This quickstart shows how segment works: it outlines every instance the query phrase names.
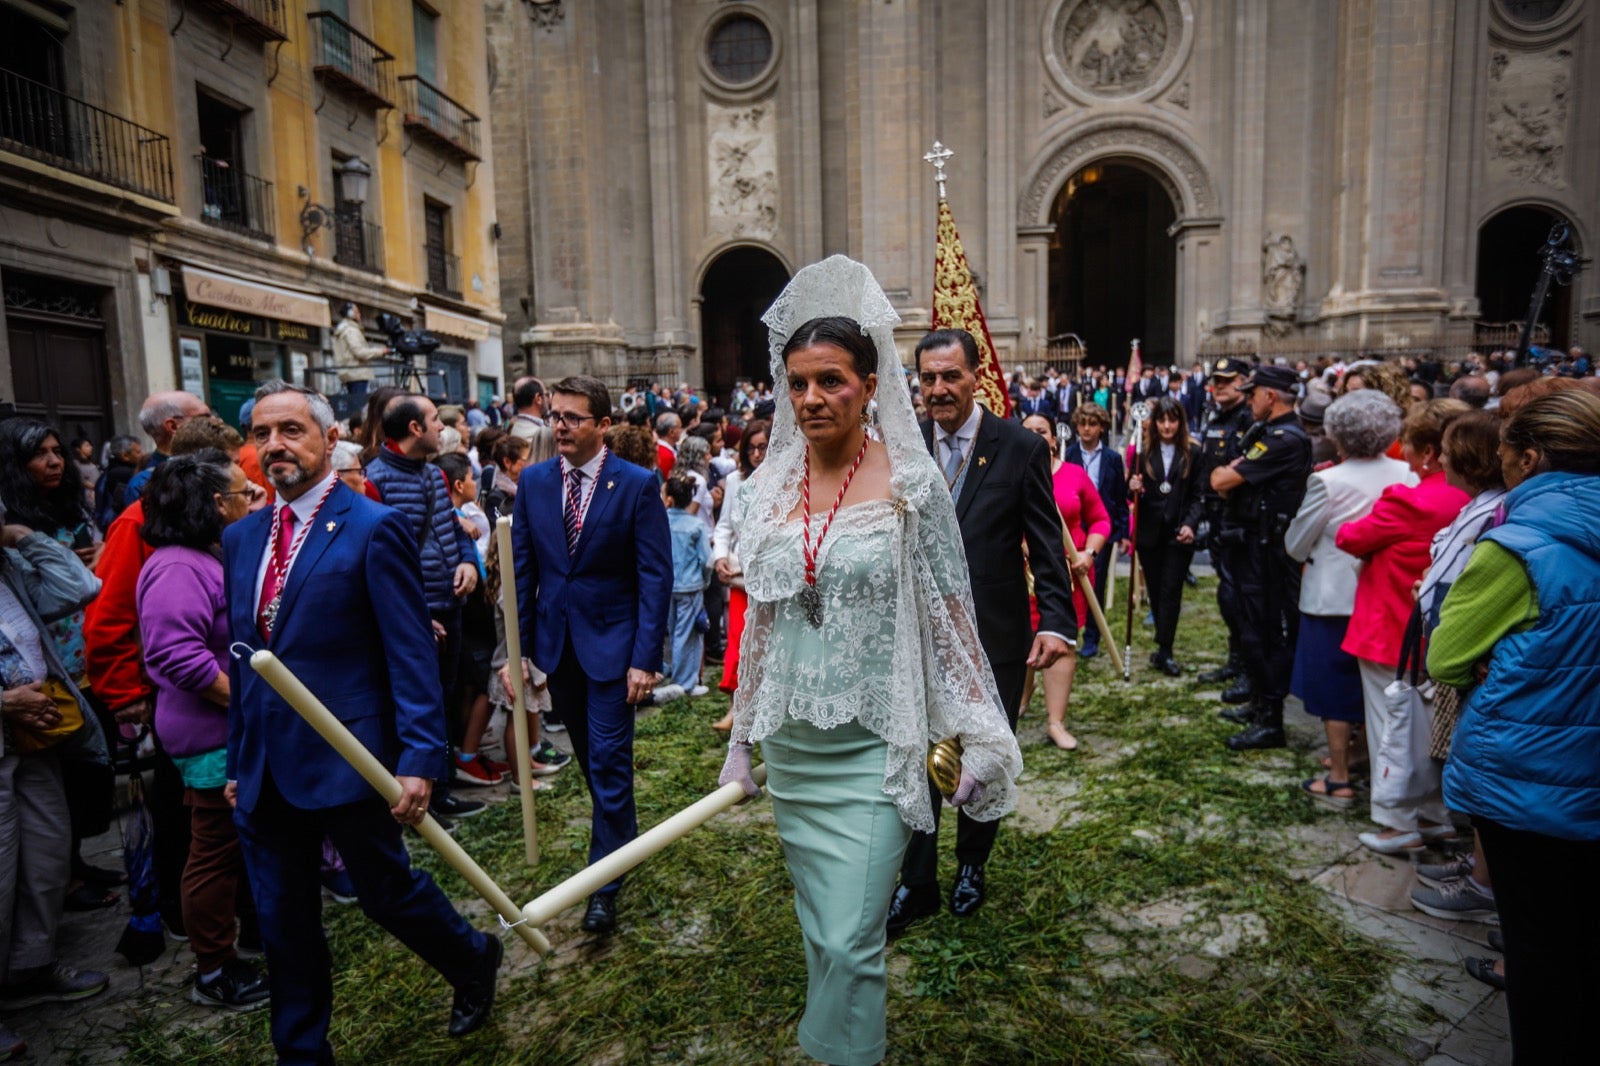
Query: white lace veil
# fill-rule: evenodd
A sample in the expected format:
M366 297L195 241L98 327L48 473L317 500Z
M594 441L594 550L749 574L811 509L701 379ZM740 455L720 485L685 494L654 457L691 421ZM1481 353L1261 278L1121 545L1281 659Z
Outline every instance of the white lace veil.
M926 831L933 828L924 761L929 743L959 734L965 747L964 766L988 785L984 799L966 809L975 818L994 819L1013 808L1021 757L1000 703L992 672L979 644L966 559L950 491L928 451L915 415L892 331L900 319L867 267L840 254L801 269L762 318L769 329L770 367L777 396L767 458L745 486L738 505L740 552L748 567L782 531L799 500L806 446L786 394L783 346L798 327L815 317L834 316L853 318L872 341L878 356L876 404L880 436L889 458L891 494L904 518L906 552L895 642L896 678L857 707L804 707L805 694L790 694L777 705L774 691L789 688L786 679L771 676L749 657L741 663L741 683L735 698L734 741L759 740L777 728L785 712L825 726L850 714L891 745L884 785L909 825ZM754 600L758 579L746 631L746 656L752 644L773 635L771 612Z

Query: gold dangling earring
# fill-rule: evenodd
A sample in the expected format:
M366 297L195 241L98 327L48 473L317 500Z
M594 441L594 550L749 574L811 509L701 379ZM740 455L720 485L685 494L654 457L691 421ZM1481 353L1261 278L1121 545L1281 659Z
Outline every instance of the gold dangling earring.
M870 409L864 406L860 418L860 424L863 431L871 428L871 422Z

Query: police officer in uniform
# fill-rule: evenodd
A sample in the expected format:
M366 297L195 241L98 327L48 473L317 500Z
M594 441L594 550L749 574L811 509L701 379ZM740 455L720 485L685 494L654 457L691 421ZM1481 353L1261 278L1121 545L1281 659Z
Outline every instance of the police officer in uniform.
M1284 532L1299 509L1312 467L1312 444L1294 412L1298 379L1290 368L1269 365L1257 367L1242 385L1255 421L1242 439L1242 453L1211 473L1211 487L1227 499L1221 537L1235 552L1238 604L1241 609L1240 651L1254 691L1245 729L1225 742L1232 751L1284 747L1283 703L1288 693L1297 636L1300 569L1284 549Z
M1240 442L1253 421L1245 395L1238 386L1254 369L1246 360L1225 356L1217 361L1211 375L1214 405L1201 435L1200 479L1204 512L1209 528L1208 548L1211 561L1218 577L1218 606L1229 633L1227 662L1221 667L1198 675L1198 680L1205 683L1234 682L1222 695L1228 703L1248 703L1252 695L1249 678L1243 667L1239 647L1240 615L1237 599L1234 560L1238 553L1219 543L1225 507L1225 498L1211 487L1210 476L1240 454Z

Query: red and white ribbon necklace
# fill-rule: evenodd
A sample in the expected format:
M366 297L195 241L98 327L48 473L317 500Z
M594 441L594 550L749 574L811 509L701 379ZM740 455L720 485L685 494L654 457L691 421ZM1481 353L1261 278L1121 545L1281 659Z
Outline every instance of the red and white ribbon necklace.
M287 574L312 527L317 514L339 482L339 478L333 478L324 490L312 511L302 524L290 545L288 554L280 572L277 562L276 550L280 535L281 519L275 514L267 548L269 563L266 578L272 590L269 600L269 609L275 621L275 607L281 597Z
M576 516L576 533L580 538L585 519L599 480L598 474L603 468L608 452L608 447L603 444L599 453L600 462L596 469L596 476L589 478L589 482L580 501ZM570 496L570 491L565 483L570 476L570 469L563 479L564 483L563 490L565 494ZM579 467L573 466L571 470L579 470Z
M812 515L809 491L810 477L810 447L807 447L804 460L804 476L801 489L803 509L803 554L805 570L805 579L808 585L814 588L816 584L816 565L821 546L841 505L855 474L864 460L870 440L864 433L860 450L844 478L835 501L824 520L814 545L811 539L811 521Z

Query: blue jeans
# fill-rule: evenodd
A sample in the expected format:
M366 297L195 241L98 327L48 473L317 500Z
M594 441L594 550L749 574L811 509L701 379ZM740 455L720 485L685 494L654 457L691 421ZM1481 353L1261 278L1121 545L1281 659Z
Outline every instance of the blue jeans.
M704 605L704 591L696 590L687 592L673 592L669 620L671 639L671 660L669 680L687 690L697 685L703 650L703 636L696 628L695 623Z

